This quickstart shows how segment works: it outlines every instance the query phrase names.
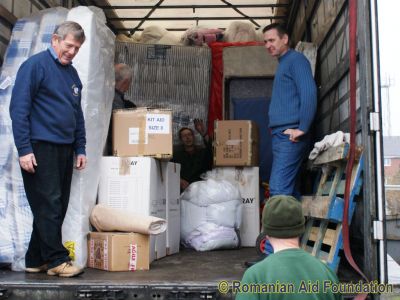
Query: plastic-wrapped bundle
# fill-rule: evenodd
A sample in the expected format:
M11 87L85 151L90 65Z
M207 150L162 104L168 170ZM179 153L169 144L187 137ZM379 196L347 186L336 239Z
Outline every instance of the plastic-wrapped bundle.
M224 249L235 248L239 246L239 239L237 234L234 228L229 227L219 226L213 223L208 222L200 225L196 230L192 231L185 241L185 244L189 245L198 251L209 251L219 249Z
M224 36L224 40L227 42L245 42L256 41L257 39L257 35L255 30L254 25L248 22L234 21L229 26L225 32Z
M81 171L74 170L72 179L70 199L68 208L62 231L64 245L70 250L70 255L79 266L85 266L87 258L87 235L89 231L89 216L95 204L100 175L100 161L107 135L114 93L114 58L115 36L106 25L106 18L101 9L94 7L75 7L68 12L67 20L78 22L85 31L86 39L72 63L77 70L83 86L81 104L85 119L86 137L87 141L86 150L88 163L85 169Z
M38 33L39 25L42 15L43 14L39 14L28 18L18 20L13 29L11 39L6 52L4 62L2 68L2 74L12 76L14 76L14 81L17 72L21 64L33 53L32 51L34 47Z
M207 179L209 180L192 183L183 194L181 197L181 240L186 246L191 247L199 251L204 251L225 248L236 248L239 244L239 239L236 232L239 228L241 223L242 207L242 202L238 188L227 181L221 180Z
M239 191L237 187L233 185L228 181L209 178L205 181L199 181L192 184L186 189L182 196L182 200L187 200L199 206L207 206L211 204L220 203L231 200L241 199Z
M149 44L155 44L172 45L176 45L180 44L180 39L176 35L171 32L169 32L165 29L155 25L144 28L139 40L140 43Z
M220 226L238 229L240 226L242 218L241 215L242 211L242 207L238 201L234 200L211 204L207 206L199 206L188 200L181 199L181 213L183 217L181 223L181 234L184 238L188 236L195 230L204 223L212 223Z
M18 20L13 29L9 45L7 49L0 77L0 106L4 108L0 110L0 136L1 140L0 149L0 191L0 234L2 238L0 244L0 262L11 263L12 269L17 271L25 269L24 257L28 246L32 229L32 214L26 198L16 149L14 145L11 123L8 109L17 71L22 63L30 56L48 47L50 40L49 32L53 31L56 25L64 21L68 10L64 8L54 8L41 11L29 17Z
M141 35L140 40L141 43L150 44L154 44L158 42L168 31L165 29L158 26L149 26L145 28L144 29Z
M182 42L184 45L191 46L202 46L209 43L218 41L222 41L223 37L223 30L219 29L214 29L204 28L196 26L197 27L189 28L182 36Z

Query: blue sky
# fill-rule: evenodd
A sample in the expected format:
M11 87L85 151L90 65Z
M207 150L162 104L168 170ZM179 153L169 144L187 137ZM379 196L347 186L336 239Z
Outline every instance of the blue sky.
M378 5L379 46L380 56L381 86L390 84L390 88L382 88L381 91L382 96L384 135L388 135L389 131L387 130L390 128L390 134L400 136L400 56L400 41L396 33L400 26L400 20L399 16L400 8L400 1L394 0L378 0Z

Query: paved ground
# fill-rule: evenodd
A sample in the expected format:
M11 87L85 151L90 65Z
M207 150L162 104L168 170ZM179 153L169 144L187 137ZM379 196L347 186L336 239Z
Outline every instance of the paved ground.
M389 283L397 285L400 285L400 265L395 262L389 254L388 257L388 271Z
M393 284L394 286L394 293L389 295L382 295L380 299L385 300L394 300L398 299L400 300L400 266L394 261L390 255L388 255L388 278L389 284Z

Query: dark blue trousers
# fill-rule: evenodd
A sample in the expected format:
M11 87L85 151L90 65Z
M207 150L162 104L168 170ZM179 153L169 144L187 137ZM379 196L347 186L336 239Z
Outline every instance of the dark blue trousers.
M272 154L273 158L269 185L270 187L270 196L279 195L290 195L300 199L300 194L296 187L297 176L300 168L309 148L310 139L308 134L304 136L296 143L289 140L289 135L286 135L281 132L273 133L272 140Z
M61 229L68 205L73 168L73 149L72 145L63 145L44 142L34 142L32 145L37 164L34 175L21 169L27 198L33 214L33 229L28 249L25 258L26 267L39 267L47 262L49 268L53 268L65 262L70 260L68 250L63 246L62 242Z

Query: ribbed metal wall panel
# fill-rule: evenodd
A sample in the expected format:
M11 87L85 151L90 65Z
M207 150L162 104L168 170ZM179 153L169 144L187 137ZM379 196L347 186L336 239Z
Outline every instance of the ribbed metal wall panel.
M177 132L181 127L193 127L193 119L198 118L203 119L206 123L208 111L211 69L211 52L209 48L205 47L194 47L140 44L116 42L116 62L121 62L130 65L134 71L134 79L125 97L139 106L158 107L173 109L174 142L178 143ZM196 140L201 140L199 135Z

